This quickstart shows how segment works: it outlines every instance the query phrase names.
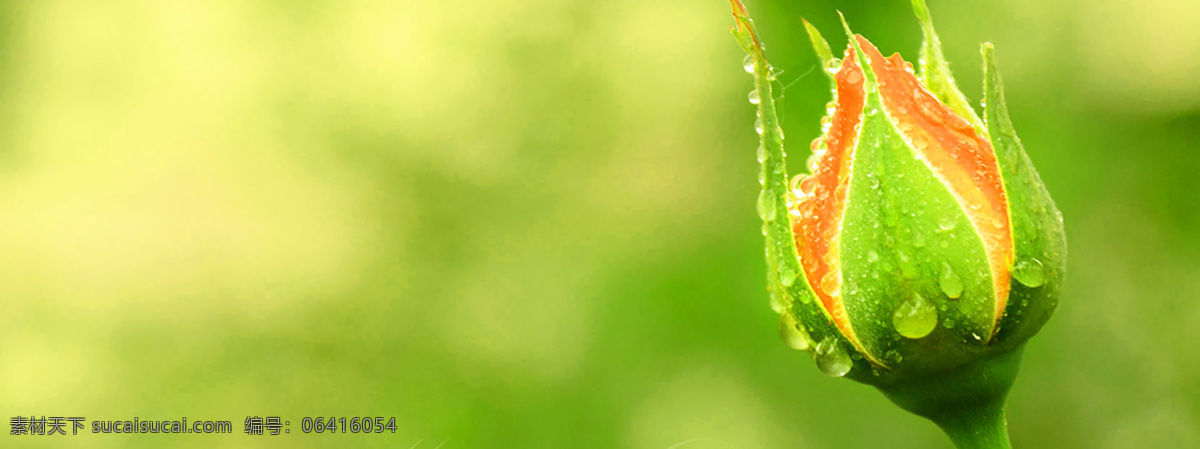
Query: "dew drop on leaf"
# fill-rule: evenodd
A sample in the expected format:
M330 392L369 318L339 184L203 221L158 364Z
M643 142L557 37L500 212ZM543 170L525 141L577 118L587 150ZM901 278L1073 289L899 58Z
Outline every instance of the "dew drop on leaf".
M748 54L743 61L743 68L747 73L754 74L754 63L753 58Z
M868 262L873 264L879 260L879 255L873 250L868 250L866 257Z
M1034 288L1043 285L1045 281L1045 275L1042 263L1036 259L1022 259L1017 262L1012 270L1012 274L1015 279L1022 284L1028 287Z
M938 217L937 222L938 225L941 230L951 230L955 228L957 224L957 217L955 214L951 214L947 213L949 214L944 214Z
M894 311L892 317L893 325L899 334L909 339L918 339L927 336L937 325L938 312L935 305L915 292L912 296L900 303Z
M758 90L757 89L749 91L748 98L749 103L756 105L760 103L760 99Z
M786 287L789 287L793 285L797 277L797 273L790 264L785 263L780 265L779 270L779 279L782 285Z
M761 190L758 200L757 209L760 218L765 222L772 222L776 217L776 200L775 195L772 190L768 188L765 188Z
M776 313L783 314L787 308L785 293L779 289L772 287L768 287L770 303L770 308Z
M804 351L809 349L812 345L812 341L807 333L799 323L797 323L791 313L786 311L781 315L780 324L780 334L785 343L792 349Z
M818 367L824 374L833 377L841 377L847 374L851 370L853 363L849 356L835 337L829 335L820 342L816 347L815 360Z
M949 298L956 299L962 295L964 287L962 280L952 269L948 264L943 264L943 269L939 278L939 285L944 294Z
M831 74L835 74L839 71L842 64L842 60L838 58L834 58L829 61L825 68L827 72Z

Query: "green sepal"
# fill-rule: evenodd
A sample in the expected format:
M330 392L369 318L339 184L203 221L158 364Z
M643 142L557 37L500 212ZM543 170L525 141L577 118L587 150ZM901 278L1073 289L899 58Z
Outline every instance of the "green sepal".
M839 248L843 280L842 293L850 322L866 352L883 366L851 373L853 379L872 384L942 371L975 359L990 350L985 343L994 323L994 294L985 246L955 197L918 156L885 111L870 62L847 26L852 48L863 73L866 96L861 129L855 145ZM917 339L899 334L893 316L898 308L916 301L933 308L934 329ZM940 282L948 270L962 286L954 299L949 298Z
M1007 306L998 332L994 338L996 343L1020 343L1033 336L1049 318L1057 305L1062 289L1066 260L1066 239L1061 215L1015 132L1005 104L1003 82L995 61L994 48L989 42L981 46L984 69L984 110L988 134L996 155L1008 202L1014 246L1013 277ZM1027 285L1031 272L1040 267L1042 281L1037 285Z
M759 157L762 183L758 206L763 225L768 276L767 283L773 308L780 313L791 313L805 336L810 339L809 352L813 352L820 341L827 338L836 338L840 335L826 311L817 304L816 295L801 267L787 207L788 195L788 175L786 169L786 154L783 147L783 135L775 107L772 91L772 70L756 34L753 22L739 0L730 0L738 26L730 30L752 60L754 83L759 95L757 113L763 129L760 139Z
M962 117L966 118L981 133L985 131L982 121L972 107L966 97L958 88L952 74L948 63L943 54L940 42L927 7L924 0L912 0L914 12L921 24L923 40L920 52L917 76L924 86L940 100Z
M823 72L833 85L833 87L836 91L836 85L834 81L834 75L840 64L840 60L836 59L833 55L831 48L828 43L823 37L817 28L810 23L806 19L801 19L812 44L816 54L821 61Z

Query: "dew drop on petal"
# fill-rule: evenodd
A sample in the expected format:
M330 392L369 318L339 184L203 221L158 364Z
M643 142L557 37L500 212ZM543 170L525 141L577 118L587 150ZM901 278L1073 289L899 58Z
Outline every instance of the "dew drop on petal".
M831 297L837 296L840 292L840 282L837 272L831 271L826 274L822 279L819 286L822 292Z
M825 338L817 345L815 353L815 360L818 367L824 374L833 377L841 377L846 375L850 371L853 366L852 360L842 347L839 341L831 335Z
M810 176L806 174L798 174L793 177L789 184L789 187L792 192L798 199L804 199L808 194L801 189L801 185L804 180Z
M815 191L818 184L818 181L816 177L811 176L801 180L799 186L801 191L808 195L813 195Z
M916 101L917 106L923 116L924 116L932 123L936 125L940 125L944 123L944 118L941 111L933 100L921 95Z
M909 339L918 339L927 336L937 326L938 313L935 305L931 302L926 300L919 294L914 294L900 303L894 311L892 318L893 325L899 334Z
M1044 284L1045 280L1045 273L1042 263L1036 259L1023 259L1016 262L1015 266L1013 267L1012 274L1015 279L1022 284L1028 287L1035 288Z
M845 80L848 84L856 84L862 81L862 76L860 72L856 70L848 71L846 75Z
M912 141L913 146L918 150L923 152L927 148L928 144L924 137L920 136L913 136Z

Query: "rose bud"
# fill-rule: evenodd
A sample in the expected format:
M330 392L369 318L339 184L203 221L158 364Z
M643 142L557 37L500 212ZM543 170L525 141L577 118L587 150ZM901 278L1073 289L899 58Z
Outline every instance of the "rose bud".
M833 84L833 99L822 122L822 135L812 142L809 172L787 181L782 141L771 93L772 72L743 5L732 0L738 26L732 31L749 54L747 67L755 74L761 143L758 156L763 165L759 210L767 239L768 283L773 308L781 314L781 332L790 347L810 352L822 372L876 386L897 404L942 426L961 447L1005 443L1003 403L1019 367L1023 344L1041 328L1056 307L1064 276L1066 246L1061 217L1011 125L990 43L982 47L985 75L983 115L977 115L953 80L923 0L912 1L925 35L917 71L897 53L886 58L873 44L846 28L849 44L841 59L835 59L814 26L804 23Z

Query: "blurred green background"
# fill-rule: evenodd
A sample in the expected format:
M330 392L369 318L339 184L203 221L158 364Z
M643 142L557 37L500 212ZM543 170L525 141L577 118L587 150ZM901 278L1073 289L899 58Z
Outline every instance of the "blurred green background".
M899 410L870 387L822 376L808 357L781 344L767 298L756 200L754 115L727 4L720 1L449 1L84 2L54 1L0 3L0 414L234 421L235 435L0 437L3 447L91 447L736 448L951 448L935 426ZM1200 122L1200 2L1169 0L1002 0L983 2L929 1L963 91L978 101L980 41L996 43L1016 127L1065 217L1070 249L1068 284L1058 313L1031 344L1009 404L1011 435L1016 448L1200 448ZM836 9L885 52L915 58L920 35L907 1L763 1L748 3L786 88L782 111L794 168L800 168L829 95L799 21L805 16L842 47ZM301 435L300 417L397 416L396 435ZM247 415L281 416L293 422L288 437L242 436Z

